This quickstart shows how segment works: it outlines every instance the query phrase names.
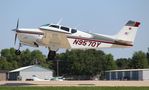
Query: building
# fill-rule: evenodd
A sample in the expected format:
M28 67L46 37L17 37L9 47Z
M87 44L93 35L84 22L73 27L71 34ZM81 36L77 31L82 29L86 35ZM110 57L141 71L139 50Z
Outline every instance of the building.
M8 71L6 70L0 70L0 81L6 81L7 79L7 75Z
M108 80L149 80L149 69L125 69L123 70L110 70L105 72L105 79Z
M10 71L9 72L8 79L11 80L22 80L23 81L28 80L32 80L33 76L39 77L39 78L43 79L47 79L53 77L53 71L49 69L42 67L38 65L33 65L29 66L23 67Z

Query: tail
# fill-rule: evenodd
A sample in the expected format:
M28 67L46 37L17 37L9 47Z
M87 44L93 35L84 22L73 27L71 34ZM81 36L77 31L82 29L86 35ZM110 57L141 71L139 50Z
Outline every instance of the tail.
M133 45L136 35L138 27L139 29L140 22L133 21L129 20L131 21L128 21L118 34L116 36L116 42L118 43L122 43L130 45Z

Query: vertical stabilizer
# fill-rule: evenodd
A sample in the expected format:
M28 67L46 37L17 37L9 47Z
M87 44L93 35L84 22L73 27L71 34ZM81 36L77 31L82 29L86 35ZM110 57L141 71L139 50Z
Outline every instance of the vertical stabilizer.
M116 40L119 41L126 41L128 43L133 44L136 34L138 28L140 24L140 22L133 21L129 20L131 21L128 21L118 34L116 36Z

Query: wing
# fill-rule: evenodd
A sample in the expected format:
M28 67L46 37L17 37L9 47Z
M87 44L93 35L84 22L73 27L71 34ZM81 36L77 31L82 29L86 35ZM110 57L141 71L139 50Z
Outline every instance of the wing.
M56 50L60 48L70 48L70 44L69 44L65 33L58 32L52 31L43 30L44 34L43 39L42 37L42 42L45 46L50 48L52 50Z

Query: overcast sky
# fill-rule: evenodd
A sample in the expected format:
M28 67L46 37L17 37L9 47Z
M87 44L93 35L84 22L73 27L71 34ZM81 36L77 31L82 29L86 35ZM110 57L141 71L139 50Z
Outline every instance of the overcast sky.
M132 20L139 21L141 22L141 26L138 31L137 34L134 47L126 49L101 49L107 53L111 53L114 57L115 58L126 57L131 57L134 52L137 51L141 50L145 52L147 52L147 48L149 47L149 41L148 37L149 33L149 0L0 0L0 50L6 48L14 47L17 48L17 46L14 46L14 37L15 33L11 31L12 29L16 27L16 22L19 17L20 21L19 27L26 28L37 28L41 25L48 23L57 23L59 19L63 18L63 21L60 23L63 25L69 26L83 31L87 31L104 34L113 35L117 33L125 24L128 20ZM39 48L45 55L48 53L48 49L41 47L43 48ZM36 48L22 47L22 50L29 48L30 50L39 49L37 48ZM60 50L57 52L61 52L65 50Z

